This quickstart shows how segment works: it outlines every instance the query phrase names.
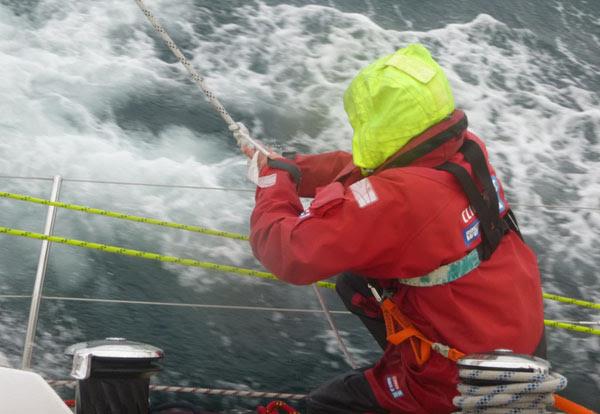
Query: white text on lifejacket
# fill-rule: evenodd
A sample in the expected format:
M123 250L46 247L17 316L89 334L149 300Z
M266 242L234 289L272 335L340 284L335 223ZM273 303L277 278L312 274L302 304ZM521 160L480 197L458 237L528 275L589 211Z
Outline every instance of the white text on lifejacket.
M396 376L387 376L386 378L386 382L388 386L390 392L393 398L396 399L401 397L404 395L402 390L400 389L398 381Z
M462 219L465 224L469 223L474 216L475 215L473 210L472 210L471 206L468 207L462 211L461 215Z

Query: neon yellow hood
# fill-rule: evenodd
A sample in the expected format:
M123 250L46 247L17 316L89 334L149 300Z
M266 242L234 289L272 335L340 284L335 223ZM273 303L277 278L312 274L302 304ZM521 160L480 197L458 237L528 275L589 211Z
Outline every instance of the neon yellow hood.
M374 169L399 150L414 137L451 114L454 109L454 100L449 83L441 67L434 61L426 48L419 44L412 44L392 54L379 59L360 71L352 81L344 95L344 107L354 130L353 141L353 160L355 165L364 169Z

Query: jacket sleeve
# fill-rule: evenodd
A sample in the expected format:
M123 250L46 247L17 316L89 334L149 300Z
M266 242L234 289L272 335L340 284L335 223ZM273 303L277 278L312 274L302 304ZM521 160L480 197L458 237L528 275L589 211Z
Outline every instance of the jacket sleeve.
M325 153L312 155L299 155L295 157L294 161L301 171L302 175L302 179L301 184L298 190L300 197L314 197L316 188L324 186L332 182L345 167L352 163L352 154L342 151L334 151Z
M254 254L263 265L280 279L293 284L309 284L332 276L345 271L359 272L365 276L378 275L378 265L385 266L385 251L382 247L383 240L375 240L379 236L374 233L374 229L390 227L380 221L385 214L385 203L377 201L369 205L368 200L362 200L363 208L359 205L352 190L347 190L340 183L336 182L319 189L311 205L304 211L297 194L295 185L287 173L266 167L260 174L264 176L276 176L275 183L268 187L257 189L256 205L251 217L250 243ZM393 234L395 229L386 229L383 233L389 232Z

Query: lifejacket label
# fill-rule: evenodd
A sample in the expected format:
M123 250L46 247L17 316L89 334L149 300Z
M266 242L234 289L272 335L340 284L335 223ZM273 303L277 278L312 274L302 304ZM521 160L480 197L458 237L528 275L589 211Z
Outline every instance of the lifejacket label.
M391 394L394 399L400 398L404 395L402 390L400 388L396 376L387 376L386 378L386 382Z
M353 184L349 187L353 194L360 208L363 208L378 201L378 197L371 184L368 178L365 178Z
M463 223L468 225L463 230L463 239L466 247L470 248L474 241L476 241L480 236L480 220L475 218L476 216L471 206L469 206L461 212L461 218ZM491 176L492 182L497 195L498 201L499 213L502 214L506 209L506 204L502 198L500 192L500 183L496 176Z
M467 248L469 248L473 242L479 238L480 234L480 221L477 219L463 230L463 239Z

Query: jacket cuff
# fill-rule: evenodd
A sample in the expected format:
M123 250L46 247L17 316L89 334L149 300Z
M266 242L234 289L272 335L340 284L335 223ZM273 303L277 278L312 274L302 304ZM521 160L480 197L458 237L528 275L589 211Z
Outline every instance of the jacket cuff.
M295 183L297 187L301 184L302 175L300 169L294 162L288 159L284 158L278 158L276 159L268 159L267 164L270 168L282 170L287 172Z

